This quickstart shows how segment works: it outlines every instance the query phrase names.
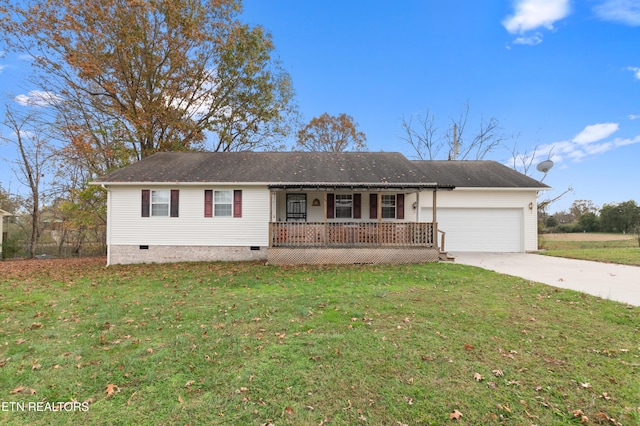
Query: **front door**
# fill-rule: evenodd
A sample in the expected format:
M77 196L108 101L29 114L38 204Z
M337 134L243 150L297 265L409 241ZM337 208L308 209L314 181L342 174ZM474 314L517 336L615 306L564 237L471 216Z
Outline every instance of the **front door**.
M299 221L306 222L307 219L306 194L287 194L286 211L286 221Z

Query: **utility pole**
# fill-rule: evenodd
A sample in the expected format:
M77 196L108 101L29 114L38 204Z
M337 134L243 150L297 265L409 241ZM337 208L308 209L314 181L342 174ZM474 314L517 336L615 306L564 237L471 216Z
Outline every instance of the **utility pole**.
M454 123L453 132L453 146L449 156L449 160L457 160L457 157L459 153L459 144L457 138L457 124Z

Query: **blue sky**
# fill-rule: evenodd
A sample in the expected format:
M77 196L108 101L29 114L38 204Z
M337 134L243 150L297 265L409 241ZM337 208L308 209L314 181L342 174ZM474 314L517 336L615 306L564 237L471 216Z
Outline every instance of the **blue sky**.
M370 151L399 151L410 157L416 154L402 139L401 118L431 111L440 130L444 131L467 103L471 106L467 132L474 132L482 119L497 118L508 140L506 147L485 158L510 163L514 143L520 153L537 151L540 161L550 156L556 164L544 181L555 189L541 198L553 197L571 186L575 190L551 207L551 212L568 208L574 199L590 199L598 205L640 198L640 0L530 0L504 1L432 0L366 1L244 0L243 21L253 25L262 25L272 34L278 55L285 69L291 74L297 94L297 102L305 122L325 112L336 115L343 112L353 116L366 136ZM16 54L0 53L0 99L22 103L32 94L25 77L30 63ZM0 146L0 181L6 189L9 180L14 191L18 182L7 173L8 146ZM541 180L543 174L531 169L530 176Z

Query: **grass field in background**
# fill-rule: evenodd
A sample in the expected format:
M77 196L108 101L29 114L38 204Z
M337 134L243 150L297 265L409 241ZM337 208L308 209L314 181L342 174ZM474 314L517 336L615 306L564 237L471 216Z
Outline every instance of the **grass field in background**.
M640 248L638 245L637 237L633 235L611 234L587 233L576 233L574 234L544 234L539 237L539 246L542 251L539 253L545 255L620 264L640 266Z
M9 274L0 279L0 402L13 403L78 401L86 404L87 411L0 411L0 423L9 425L114 424L372 425L507 424L519 425L578 424L640 424L640 309L463 265L445 263L405 266L277 267L253 263L196 263L187 264L105 267L98 265L66 266Z

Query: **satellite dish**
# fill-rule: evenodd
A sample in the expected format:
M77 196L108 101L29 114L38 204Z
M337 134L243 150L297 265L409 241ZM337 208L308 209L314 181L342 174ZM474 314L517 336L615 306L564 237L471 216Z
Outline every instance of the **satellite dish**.
M537 170L546 174L553 166L554 165L553 161L549 160L544 160L546 161L543 161L536 166Z

